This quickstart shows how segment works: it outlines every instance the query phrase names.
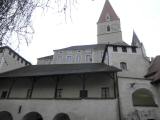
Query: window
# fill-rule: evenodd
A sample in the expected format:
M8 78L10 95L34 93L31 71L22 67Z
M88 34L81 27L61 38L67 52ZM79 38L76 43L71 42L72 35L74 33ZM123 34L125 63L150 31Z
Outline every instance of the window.
M5 91L2 91L1 98L1 99L5 99L7 97L7 93L9 92Z
M19 55L17 58L17 61L19 61L20 57L19 59Z
M115 52L119 51L117 49L117 46L113 46L113 51Z
M110 26L108 24L107 29L108 33L110 30Z
M0 53L4 52L3 51L3 49L0 49Z
M9 55L13 54L12 53L11 49L10 51L9 49Z
M25 61L25 65L28 65L27 61L26 63Z
M62 61L62 56L58 56L58 61Z
M123 70L127 70L127 63L123 62L120 63L120 68Z
M122 52L127 52L127 48L123 46L122 48Z
M79 55L77 55L76 59L77 60L75 61L79 63L81 60L81 56Z
M136 48L134 47L132 47L132 53L136 53Z
M143 88L136 90L132 95L133 105L136 106L157 106L154 101L154 99L151 91L144 88Z
M91 55L86 55L86 62L92 62L92 60Z
M80 90L80 98L84 98L88 97L88 91L86 90Z
M67 62L70 62L68 63L72 62L72 56L67 56Z
M21 59L21 63L23 63L23 59Z
M109 88L107 87L103 87L105 88L101 88L101 97L104 98L109 98Z
M14 59L16 55L16 54L14 52L13 57Z
M56 98L62 98L62 93L63 89L57 89Z
M27 96L27 98L31 98L32 90L30 89L28 89L27 94L26 98Z

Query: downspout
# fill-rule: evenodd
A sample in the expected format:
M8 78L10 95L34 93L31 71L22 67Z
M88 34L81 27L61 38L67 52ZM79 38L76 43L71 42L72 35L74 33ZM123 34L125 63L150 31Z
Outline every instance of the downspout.
M119 90L118 80L117 73L115 75L115 80L116 94L117 92L116 96L118 101L117 100L118 104L118 110L119 120L122 120L121 115L121 108L120 103ZM109 57L108 48L108 44L106 44L105 47L103 54L103 55L101 63L104 63L106 55L107 52L108 55L108 66L109 64Z
M118 81L117 72L115 76L116 89L117 93L116 91L117 95L118 105L118 109L119 119L120 120L122 119L121 112L120 100L119 93L119 86Z

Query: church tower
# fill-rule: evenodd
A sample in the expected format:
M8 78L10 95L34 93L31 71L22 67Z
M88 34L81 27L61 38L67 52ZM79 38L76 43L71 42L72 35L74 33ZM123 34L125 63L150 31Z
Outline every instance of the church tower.
M120 20L119 18L112 7L109 1L107 0L106 1L102 11L99 19L97 25L97 34L98 44L106 44L111 43L109 44L123 42L122 39L122 35L120 25Z

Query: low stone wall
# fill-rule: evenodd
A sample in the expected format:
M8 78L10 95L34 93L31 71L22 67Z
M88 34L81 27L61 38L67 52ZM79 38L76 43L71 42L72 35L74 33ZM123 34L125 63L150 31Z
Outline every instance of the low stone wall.
M118 120L119 116L118 117L117 101L116 99L106 100L102 100L97 99L93 100L51 100L42 100L36 99L38 100L0 100L0 112L3 111L8 111L13 116L13 120L23 120L23 117L28 113L32 112L36 112L40 114L43 118L43 120L53 120L56 115L60 113L66 113L70 118L70 120Z

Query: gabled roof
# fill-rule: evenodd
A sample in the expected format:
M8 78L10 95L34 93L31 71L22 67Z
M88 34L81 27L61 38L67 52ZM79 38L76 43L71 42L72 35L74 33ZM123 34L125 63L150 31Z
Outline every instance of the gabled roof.
M73 46L65 48L55 50L53 51L67 50L80 50L93 49L104 49L106 45L109 46L121 46L132 47L134 46L131 46L124 42L116 42L118 43L109 44L111 43L107 44L97 44L87 45Z
M152 61L151 65L148 70L148 72L145 76L146 78L150 78L154 81L151 82L154 83L160 82L160 56L156 56L156 58Z
M12 49L8 46L2 46L1 48L0 46L0 51L5 49L7 49L18 56L19 57L23 60L29 65L31 65L31 63L24 58ZM4 51L2 51L2 52L3 52Z
M73 74L88 73L105 72L117 72L121 70L113 66L109 66L105 64L101 63L87 63L85 64L58 64L42 65L33 65L24 67L14 70L0 74L0 78L15 77L23 77L40 76L45 76L62 75Z
M98 21L98 23L101 23L106 22L106 16L109 15L112 21L113 20L119 20L119 18L112 7L109 1L110 0L106 0L105 4L101 13L100 17Z
M45 59L52 59L53 57L53 55L48 55L50 56L40 57L42 58L37 58L38 60Z

